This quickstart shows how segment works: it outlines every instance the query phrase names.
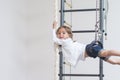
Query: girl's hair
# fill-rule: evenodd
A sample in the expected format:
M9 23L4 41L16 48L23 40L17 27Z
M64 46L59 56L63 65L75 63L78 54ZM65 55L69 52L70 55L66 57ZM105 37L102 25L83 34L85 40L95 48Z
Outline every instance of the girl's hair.
M71 28L67 26L62 26L58 28L56 32L56 35L60 29L63 28L64 28L69 35L70 38L73 38L73 36Z

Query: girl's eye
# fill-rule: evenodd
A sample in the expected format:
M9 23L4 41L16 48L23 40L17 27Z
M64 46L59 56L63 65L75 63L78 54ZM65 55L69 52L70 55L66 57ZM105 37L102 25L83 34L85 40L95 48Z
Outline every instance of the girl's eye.
M63 32L63 34L66 34L66 32Z

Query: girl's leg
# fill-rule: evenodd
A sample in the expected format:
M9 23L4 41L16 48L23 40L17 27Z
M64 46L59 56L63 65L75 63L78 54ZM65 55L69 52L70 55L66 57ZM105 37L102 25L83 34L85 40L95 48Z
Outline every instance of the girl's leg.
M101 50L99 54L100 57L104 57L113 56L119 56L120 58L120 51L112 50Z
M120 65L120 58L115 57L117 58L109 57L108 60L105 61L107 62L115 65L116 64Z

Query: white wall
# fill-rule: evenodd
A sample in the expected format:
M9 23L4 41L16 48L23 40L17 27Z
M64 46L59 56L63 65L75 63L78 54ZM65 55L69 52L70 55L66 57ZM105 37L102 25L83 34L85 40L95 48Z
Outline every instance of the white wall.
M13 0L1 0L0 3L0 34L1 38L0 39L0 79L3 80L40 80L40 79L44 80L48 79L53 80L53 64L54 66L53 59L54 59L53 54L52 38L49 36L47 36L51 34L50 28L51 30L51 25L53 20L52 11L52 3L53 2L44 0L42 2L38 0Z
M54 54L52 36L52 30L51 28L54 16L53 10L54 5L53 0L5 0L1 0L0 3L0 55L0 80L53 80L54 78ZM119 43L120 39L118 35L119 33L120 35L119 29L119 25L120 25L119 21L120 17L119 16L120 12L118 8L119 8L119 3L120 1L118 0L115 1L111 0L109 3L108 24L108 40L105 41L105 48L108 49L115 49L119 50ZM104 70L105 78L103 79L107 80L120 79L119 74L120 74L119 67L119 66L112 65L107 63L104 63ZM98 67L97 62L98 64L98 59L87 59L87 61L85 62L80 62L77 68L78 72L77 73L85 72L89 73L88 70L89 66L94 68L95 70L94 70L89 70L94 72L91 73L98 73L95 71ZM85 16L86 20L78 20L80 19L74 17L73 26L78 26L80 22L82 22L82 26L88 24L90 20L90 22L91 22L89 26L94 25L94 21L87 19L87 18L91 18L93 15L91 16L87 14L83 14L81 15L85 15ZM78 41L82 42L88 42L93 39L92 38L88 40L85 39L90 35L78 35L78 34L74 36ZM86 4L84 4L78 5L83 7L84 8L87 3L88 6L96 6L91 4L93 3L92 2L86 3L85 0L80 0ZM72 15L78 16L77 15L81 18L85 18L76 13ZM78 8L77 3L79 3L79 0L75 0L77 1L74 6ZM77 80L82 78L74 78L74 80ZM81 79L87 80L88 78L83 78ZM93 80L93 78L89 78L89 79ZM90 66L92 65L90 64L94 65L96 66ZM76 71L77 70L73 70L73 72ZM88 17L86 15L90 16ZM91 0L94 1L96 0Z
M54 76L53 77L54 72L53 68L54 64L54 58L52 38L51 31L51 27L53 20L53 14L52 16L53 10L53 5L52 1L48 0L42 0L44 1L36 0L30 0L28 3L28 16L27 14L28 20L28 35L29 33L28 41L29 45L28 48L29 49L27 55L28 55L27 72L28 76L27 80L53 80Z
M119 0L113 1L114 0L109 0L109 5L108 20L107 26L108 28L107 27L108 31L107 29L108 35L108 40L105 41L105 48L110 49L120 50L119 44L120 38L118 35L120 34L119 28L120 30L119 26L120 26L119 20L120 22L120 15L119 17L120 12L119 7L119 3L120 1ZM119 75L120 73L119 68L120 66L118 65L111 65L106 63L105 65L104 72L107 74L105 76L107 77L104 79L109 80L116 79L120 79Z
M20 1L12 0L0 0L0 80L26 80L26 67L27 55L26 57L27 49L26 41L27 39L27 29L26 16L25 18L26 12L26 5L24 0L18 0ZM21 6L22 4L22 8Z

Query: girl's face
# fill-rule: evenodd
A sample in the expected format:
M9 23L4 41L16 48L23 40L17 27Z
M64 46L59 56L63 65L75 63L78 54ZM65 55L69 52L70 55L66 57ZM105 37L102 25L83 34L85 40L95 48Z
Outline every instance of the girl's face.
M62 29L59 29L57 33L57 37L60 39L65 39L69 38L69 35L64 28L60 28Z

